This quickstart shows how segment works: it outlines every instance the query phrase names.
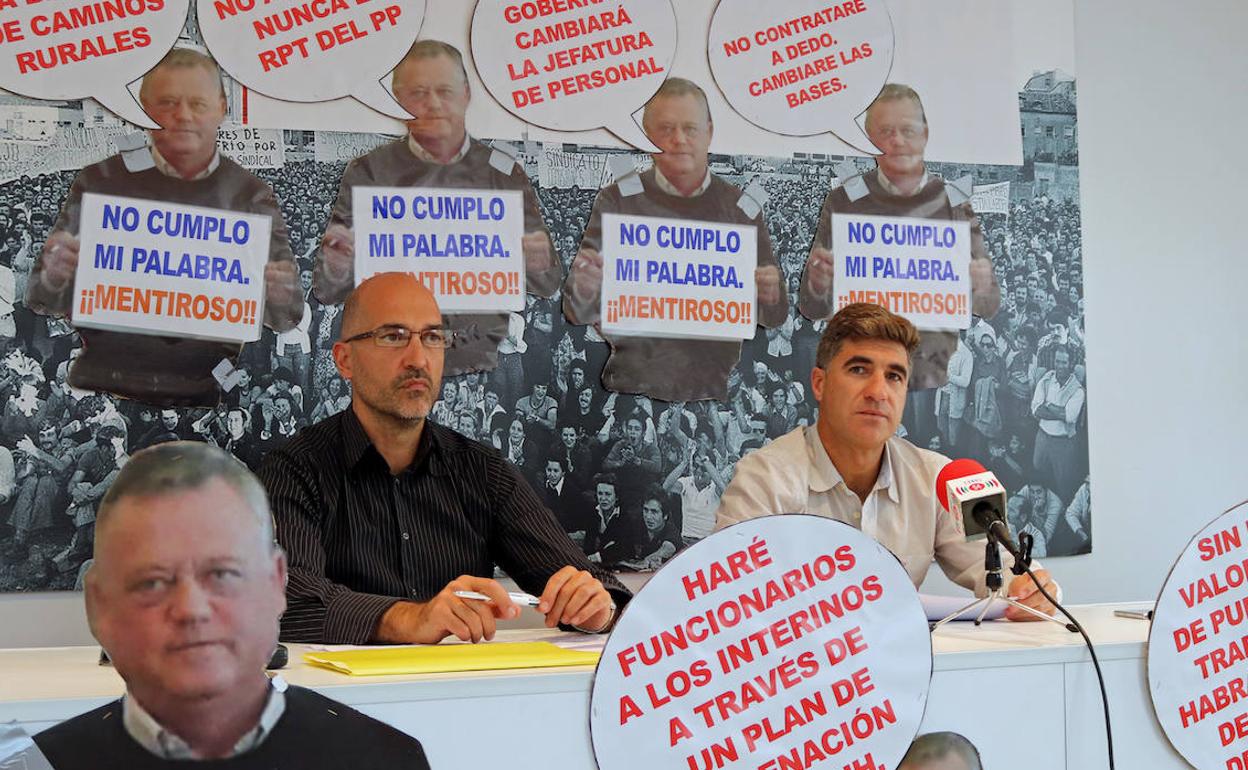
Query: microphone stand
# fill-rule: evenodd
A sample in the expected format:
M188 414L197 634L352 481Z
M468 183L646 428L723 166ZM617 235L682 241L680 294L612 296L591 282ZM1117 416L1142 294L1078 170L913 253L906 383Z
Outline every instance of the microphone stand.
M983 605L974 621L975 626L980 626L994 600L1000 600L1039 619L1052 622L1062 626L1073 633L1078 631L1077 627L1021 603L1006 594L1002 575L1002 565L998 538L993 527L989 527L986 531L987 538L985 556L987 596L970 603L930 626L930 630L933 634L942 626L960 617L967 612ZM1018 539L1022 558L1016 558L1011 570L1016 575L1021 575L1027 572L1031 561L1031 553L1034 539L1030 533L1020 533Z

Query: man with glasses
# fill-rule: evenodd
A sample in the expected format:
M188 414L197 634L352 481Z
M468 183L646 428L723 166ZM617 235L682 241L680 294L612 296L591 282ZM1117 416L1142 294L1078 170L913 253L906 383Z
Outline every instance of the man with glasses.
M757 287L758 323L769 328L780 325L787 318L788 302L780 269L774 255L762 212L737 188L710 171L707 159L714 127L704 91L684 78L668 78L645 106L642 123L648 137L663 151L653 156L654 168L640 175L641 191L632 193L618 182L599 192L562 296L565 316L575 324L599 324L603 267L602 244L602 215L608 213L751 226L757 230L757 268L752 279ZM741 342L732 340L658 339L653 337L605 335L613 351L602 373L603 383L612 390L672 401L708 399L727 400L727 376L740 359Z
M834 301L831 215L838 214L893 216L969 222L971 235L972 314L991 319L1000 305L1000 293L981 227L968 200L956 205L951 202L944 180L925 170L924 153L928 138L928 127L920 96L910 86L887 83L865 113L865 129L869 138L883 153L876 157L877 168L860 176L867 193L860 196L849 179L830 191L824 202L799 291L799 310L814 321L830 318L835 311ZM914 353L909 389L929 391L925 405L914 404L915 414L931 415L932 390L946 383L946 367L957 345L958 334L947 332L922 332L920 345Z
M371 151L348 164L319 250L314 278L315 295L325 304L342 302L354 284L354 237L352 211L353 189L358 186L453 188L521 191L524 202L525 289L536 295L551 296L564 277L537 205L536 196L522 166L467 134L465 120L471 94L461 51L436 39L416 42L392 72L394 98L414 117L406 123L408 135ZM499 346L508 335L509 316L506 312L457 314L448 317L447 324L458 332L455 346L444 354L447 375L495 369L499 361Z
M439 395L446 349L454 342L432 294L409 273L384 273L366 280L346 299L341 335L332 352L340 375L352 383L352 407L299 432L286 446L268 456L260 474L271 497L278 537L290 557L288 608L282 620L282 637L287 640L326 643L435 643L450 635L473 643L494 637L496 620L516 618L521 610L492 576L497 564L525 590L537 596L548 627L563 624L588 632L606 631L629 594L609 573L591 565L513 466L495 450L426 419ZM486 595L488 602L456 596L464 590Z
M271 219L269 255L264 274L265 287L264 324L277 331L292 329L305 309L283 216L270 185L217 151L217 132L226 114L226 101L219 68L213 59L190 48L174 48L143 78L138 97L146 112L163 128L150 132L150 147L116 155L80 171L28 281L26 305L39 313L69 315L79 254L79 234L82 197L87 192L139 198L263 215ZM237 363L241 344L83 328L84 351L68 372L70 385L169 406L214 405L222 393L212 370L224 359Z

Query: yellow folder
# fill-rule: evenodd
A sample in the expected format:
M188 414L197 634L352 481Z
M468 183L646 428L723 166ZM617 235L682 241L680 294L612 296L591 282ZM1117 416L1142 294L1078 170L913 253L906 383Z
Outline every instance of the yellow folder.
M479 644L447 644L305 653L304 659L308 664L329 669L353 676L365 676L457 672L527 668L594 665L600 656L599 652L564 649L547 642L495 642Z

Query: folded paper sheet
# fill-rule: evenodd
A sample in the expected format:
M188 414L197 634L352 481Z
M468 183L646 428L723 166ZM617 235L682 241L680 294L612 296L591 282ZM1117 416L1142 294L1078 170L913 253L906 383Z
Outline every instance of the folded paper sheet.
M445 644L305 653L304 659L308 664L355 676L364 676L459 672L487 670L595 665L599 657L599 652L570 650L545 642L525 642L517 643L498 642L479 644Z

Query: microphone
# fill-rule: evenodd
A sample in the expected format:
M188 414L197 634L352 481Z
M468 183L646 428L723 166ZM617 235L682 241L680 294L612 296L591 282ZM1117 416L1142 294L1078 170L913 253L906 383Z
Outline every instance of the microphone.
M1006 515L1006 493L1002 484L977 461L963 458L950 461L939 473L936 482L936 493L942 507L950 513L969 540L985 536L990 532L1018 561L1025 561L1023 553L1011 536Z

